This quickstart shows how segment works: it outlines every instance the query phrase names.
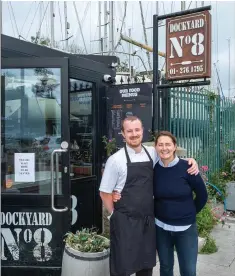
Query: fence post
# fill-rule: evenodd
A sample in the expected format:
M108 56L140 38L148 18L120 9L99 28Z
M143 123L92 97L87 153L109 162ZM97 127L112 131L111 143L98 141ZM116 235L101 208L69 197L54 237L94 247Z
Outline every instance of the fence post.
M220 140L221 134L221 107L220 109L221 100L220 96L217 96L216 99L216 137L217 142L216 151L217 151L216 156L217 161L216 164L216 170L219 170L221 166L221 138Z

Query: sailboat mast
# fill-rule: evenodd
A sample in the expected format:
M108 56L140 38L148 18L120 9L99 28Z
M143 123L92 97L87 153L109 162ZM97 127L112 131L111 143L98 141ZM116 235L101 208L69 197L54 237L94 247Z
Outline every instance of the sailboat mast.
M108 16L107 5L107 1L104 1L104 35L103 39L104 47L104 52L107 53L108 51L108 42L107 44L108 38Z
M67 3L65 0L64 5L64 15L65 19L64 17L65 21L65 50L68 51L68 33L67 26L68 28L67 17Z
M108 21L110 21L109 28L110 26L109 33L110 44L109 47L109 52L112 56L114 53L114 3L115 2L111 1L109 3L110 10L109 11L110 20Z
M55 45L54 41L55 43L54 32L54 3L52 0L50 3L50 11L51 27L51 47L53 48L55 47L54 43Z
M103 52L103 48L102 43L103 45L102 41L101 26L101 1L99 1L98 4L98 13L99 13L98 17L99 15L98 19L99 17L98 23L99 21L98 25L99 31L99 52L101 53Z

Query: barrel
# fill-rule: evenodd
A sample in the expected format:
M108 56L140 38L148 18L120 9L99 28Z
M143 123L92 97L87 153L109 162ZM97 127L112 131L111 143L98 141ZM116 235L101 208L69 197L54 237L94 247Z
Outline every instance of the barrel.
M82 276L108 276L110 275L109 268L109 257L110 253L109 249L102 252L91 253L87 252L81 252L74 249L66 245L64 251L62 263L62 272L61 276L77 276L81 275Z

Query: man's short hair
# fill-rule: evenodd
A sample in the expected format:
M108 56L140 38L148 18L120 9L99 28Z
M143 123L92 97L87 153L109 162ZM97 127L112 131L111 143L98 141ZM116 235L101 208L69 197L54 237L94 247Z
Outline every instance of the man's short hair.
M138 117L136 116L129 116L127 117L122 121L121 130L124 131L124 123L127 121L132 121L130 122L137 120L139 120L141 122L142 128L143 126L142 120Z

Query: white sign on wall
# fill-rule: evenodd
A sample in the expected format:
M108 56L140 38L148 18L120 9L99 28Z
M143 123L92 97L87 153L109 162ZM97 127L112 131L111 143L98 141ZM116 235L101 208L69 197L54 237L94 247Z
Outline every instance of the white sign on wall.
M15 153L14 156L15 177L15 182L35 182L35 154L33 153Z

